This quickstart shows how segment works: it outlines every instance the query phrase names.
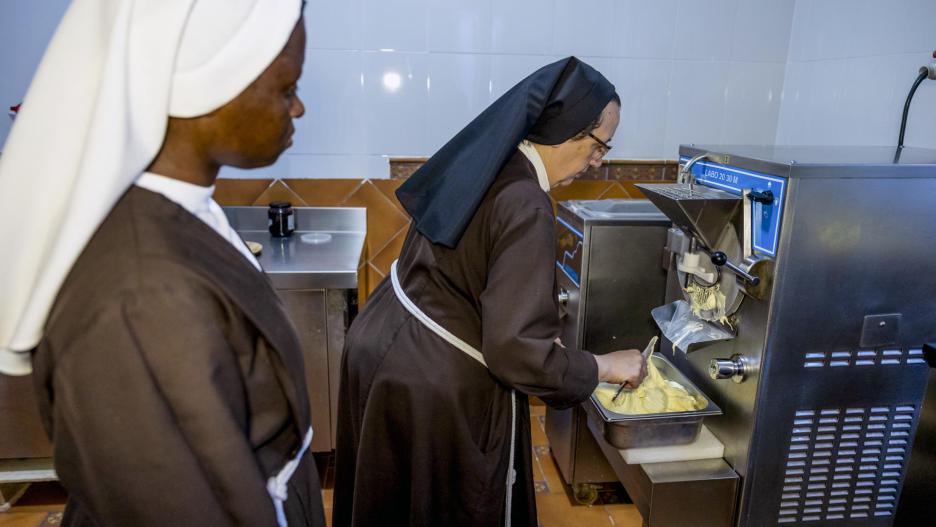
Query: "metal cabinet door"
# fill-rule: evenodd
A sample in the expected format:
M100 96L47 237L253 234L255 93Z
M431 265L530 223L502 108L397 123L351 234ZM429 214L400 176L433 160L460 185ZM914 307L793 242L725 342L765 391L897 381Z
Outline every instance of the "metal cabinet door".
M302 347L312 423L314 434L311 446L311 451L329 451L332 447L332 438L327 345L326 318L326 298L324 290L277 290L284 302L298 333Z

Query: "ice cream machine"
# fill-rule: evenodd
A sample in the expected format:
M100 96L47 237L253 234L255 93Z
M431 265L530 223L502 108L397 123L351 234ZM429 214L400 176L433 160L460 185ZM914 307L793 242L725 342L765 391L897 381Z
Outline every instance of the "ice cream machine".
M674 224L667 234L663 263L667 270L666 302L652 313L665 338L662 353L722 408L723 415L706 418L705 425L725 444L725 460L741 478L735 518L736 526L791 525L890 526L895 522L909 465L920 456L910 455L920 423L929 370L924 357L923 347L936 339L936 208L936 151L907 148L896 163L893 149L857 147L681 147L678 184L643 184L637 186Z

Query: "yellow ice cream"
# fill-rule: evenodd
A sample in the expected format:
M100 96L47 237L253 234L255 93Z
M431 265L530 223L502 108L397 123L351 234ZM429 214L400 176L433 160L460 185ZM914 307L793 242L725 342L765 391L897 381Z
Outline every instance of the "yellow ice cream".
M728 321L726 312L727 308L726 303L726 296L720 290L720 285L716 284L708 287L694 284L690 284L685 290L689 296L692 313L703 320L717 321L727 325Z
M660 413L691 411L699 409L705 406L706 402L689 394L687 390L677 382L665 379L652 360L648 360L648 375L637 389L630 391L625 390L616 402L611 402L621 385L601 383L594 393L601 404L607 409L617 413L634 415Z

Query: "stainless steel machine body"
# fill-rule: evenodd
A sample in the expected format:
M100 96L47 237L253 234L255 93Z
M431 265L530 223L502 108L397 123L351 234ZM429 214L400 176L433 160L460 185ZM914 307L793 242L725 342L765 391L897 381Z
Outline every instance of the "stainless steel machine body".
M922 408L929 371L922 354L923 344L936 340L936 235L933 199L936 195L936 151L907 148L895 165L893 149L858 147L727 147L681 146L680 163L693 161L687 181L671 186L639 185L646 195L680 227L669 236L667 302L688 299L686 283L711 283L710 269L720 285L736 287L740 293L734 303L729 297L724 320L704 322L735 337L692 343L678 349L665 339L662 352L724 410L724 415L705 419L705 423L725 445L725 459L742 479L734 523L739 526L792 525L893 525Z
M646 200L593 200L559 202L557 218L557 283L563 319L562 341L567 346L600 354L620 349L643 348L652 336L659 334L650 316L650 309L663 302L665 290L665 272L659 263L670 221ZM586 425L586 414L581 406L565 410L546 409L546 431L552 451L565 481L573 485L618 481Z

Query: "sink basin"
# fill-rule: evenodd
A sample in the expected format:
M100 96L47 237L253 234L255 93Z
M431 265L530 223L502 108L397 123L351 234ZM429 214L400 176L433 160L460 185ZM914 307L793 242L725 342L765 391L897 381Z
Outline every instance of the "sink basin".
M610 219L626 216L631 217L638 215L656 216L660 215L659 209L650 202L645 200L606 199L608 200L573 200L567 202L569 208L577 214L583 217Z

